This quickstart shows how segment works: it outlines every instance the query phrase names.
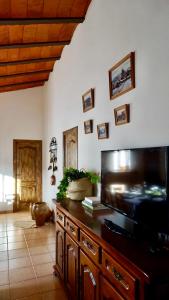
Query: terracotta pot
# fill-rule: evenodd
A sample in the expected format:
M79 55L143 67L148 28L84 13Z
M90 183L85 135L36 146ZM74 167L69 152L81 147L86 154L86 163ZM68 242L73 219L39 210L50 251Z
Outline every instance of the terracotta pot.
M51 211L46 203L47 202L37 202L32 205L32 218L34 218L36 222L37 227L38 226L40 226L44 225L45 221L50 218L51 214Z
M92 196L93 188L92 184L88 178L83 178L70 182L67 191L67 195L70 199L79 201L83 200L86 196Z

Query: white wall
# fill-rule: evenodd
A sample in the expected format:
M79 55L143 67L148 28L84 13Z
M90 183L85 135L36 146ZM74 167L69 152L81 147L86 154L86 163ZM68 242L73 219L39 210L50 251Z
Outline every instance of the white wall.
M0 94L0 202L4 200L4 195L6 192L6 190L9 195L12 191L12 185L11 185L13 173L13 139L42 139L42 118L43 114L42 101L42 88L34 88L13 92L9 92ZM6 210L7 208L1 202L0 206L0 210Z
M52 136L56 137L59 145L58 158L57 186L62 176L63 153L62 144L62 132L75 126L79 127L79 168L85 168L100 171L100 150L110 149L169 144L169 86L168 82L169 58L169 0L161 0L93 0L89 8L85 22L79 26L75 32L71 45L65 47L61 60L57 62L54 71L50 76L49 82L45 85L44 92L44 184L44 197L46 202L55 197L56 187L51 187L49 183L50 172L47 168L49 164L49 143ZM136 88L129 92L111 101L109 97L108 70L117 62L131 51L135 51L136 57ZM113 113L113 109L128 102L131 107L131 123L121 126L115 126ZM90 88L95 88L95 108L83 114L81 95ZM110 122L110 138L106 140L97 140L96 125L103 122ZM84 135L83 122L89 119L94 119L94 134Z

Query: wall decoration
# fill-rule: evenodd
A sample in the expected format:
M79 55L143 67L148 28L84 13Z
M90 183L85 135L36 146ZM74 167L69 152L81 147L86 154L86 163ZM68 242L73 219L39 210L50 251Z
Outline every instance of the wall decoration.
M109 137L109 123L101 123L103 124L98 124L97 127L98 139L105 139Z
M130 105L128 104L124 104L126 105L123 105L114 109L115 123L115 125L121 125L127 123L129 123L130 119L129 120L130 115L129 117L130 113Z
M84 121L84 130L85 134L93 133L93 120L86 120L88 121Z
M57 142L55 137L52 137L49 147L50 159L50 164L48 168L48 170L52 170L53 173L51 177L51 182L50 180L51 185L55 185L56 183L56 179L54 173L57 169L56 162L57 164Z
M131 52L116 64L109 70L109 85L110 95L110 99L113 99L129 91L134 88L135 88L135 53Z
M83 108L83 112L85 112L93 108L94 108L94 89L91 89L85 93L82 97Z

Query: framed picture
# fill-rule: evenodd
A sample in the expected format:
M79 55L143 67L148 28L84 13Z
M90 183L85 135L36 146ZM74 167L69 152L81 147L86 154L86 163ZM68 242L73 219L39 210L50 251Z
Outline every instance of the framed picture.
M124 104L126 105L123 105L114 109L115 123L115 125L121 125L127 123L129 123L130 119L129 121L129 113L130 108L129 104Z
M91 89L85 93L82 97L83 107L83 112L85 112L93 108L94 106L94 89Z
M112 67L109 71L109 85L110 95L110 99L113 99L129 91L134 88L135 88L135 54L136 53L132 52L129 54Z
M93 133L93 120L88 120L84 122L84 130L85 134Z
M97 127L98 139L105 139L109 137L109 123L101 123L103 124L98 124Z

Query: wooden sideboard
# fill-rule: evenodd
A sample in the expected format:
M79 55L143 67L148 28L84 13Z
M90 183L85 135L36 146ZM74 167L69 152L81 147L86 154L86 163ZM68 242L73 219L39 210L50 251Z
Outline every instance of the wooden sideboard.
M86 300L169 300L169 253L161 254L154 254L150 253L148 245L146 242L131 239L113 232L106 227L103 220L113 214L110 209L92 214L90 211L85 209L80 202L72 201L68 199L56 204L56 260L55 271L63 280L68 291L69 298L73 300L81 299Z

